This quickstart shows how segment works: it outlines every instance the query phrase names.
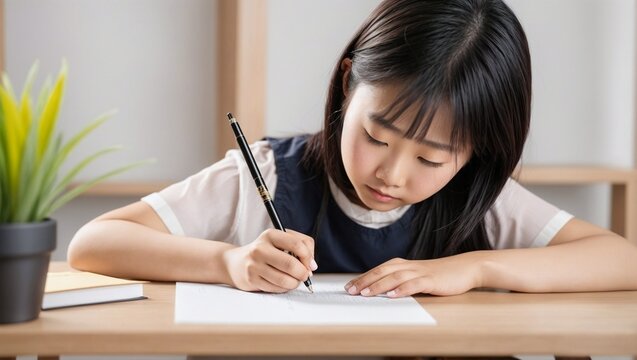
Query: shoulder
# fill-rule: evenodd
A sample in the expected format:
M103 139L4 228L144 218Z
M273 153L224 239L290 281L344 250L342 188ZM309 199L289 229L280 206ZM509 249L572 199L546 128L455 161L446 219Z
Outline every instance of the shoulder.
M208 239L212 239L234 243L256 238L267 218L264 207L255 206L260 200L255 189L254 182L242 153L237 149L231 149L218 161L195 174L156 193L143 199L147 203L159 214L166 224L176 224L170 230L174 233ZM268 141L256 141L250 148L268 187L275 192L277 179L273 151ZM241 224L238 219L252 218L255 226L247 227Z
M303 153L310 135L299 135L291 137L283 138L267 138L267 142L268 142L276 157L282 158L297 157L298 155Z

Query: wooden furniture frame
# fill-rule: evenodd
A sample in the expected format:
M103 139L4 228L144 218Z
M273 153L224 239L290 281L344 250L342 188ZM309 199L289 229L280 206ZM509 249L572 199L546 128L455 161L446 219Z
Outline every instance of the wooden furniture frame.
M610 211L610 229L615 232L637 243L637 171L632 169L607 168L603 167L543 166L526 166L516 171L513 177L525 185L554 186L552 185L564 186L606 184L611 187ZM100 184L88 190L85 195L100 196L140 196L160 190L170 184L166 182L127 183L115 182Z
M637 170L603 167L545 166L524 166L514 177L518 178L521 183L527 185L559 185L564 186L602 184L607 184L611 186L610 213L610 229L636 243L637 243Z
M266 73L267 1L237 0L235 1L218 1L218 24L217 31L218 53L218 70L219 80L217 106L219 114L214 118L226 119L225 112L232 112L241 122L243 131L247 139L259 139L263 137L265 132ZM217 154L221 155L231 148L236 148L236 141L226 121L220 121L217 125Z

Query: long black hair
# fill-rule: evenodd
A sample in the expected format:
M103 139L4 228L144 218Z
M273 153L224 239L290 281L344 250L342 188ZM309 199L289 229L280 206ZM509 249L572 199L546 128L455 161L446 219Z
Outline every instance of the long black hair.
M375 9L353 37L341 55L333 72L326 102L324 129L310 138L304 156L304 163L315 171L332 178L336 185L354 202L359 201L342 163L340 141L344 114L347 105L343 85L344 70L341 66L344 59L351 59L352 64L347 83L350 91L361 83L373 85L400 84L402 89L396 99L384 112L383 117L393 122L409 107L418 106L417 114L404 136L423 140L438 106L448 105L452 113L451 145L458 150L470 144L472 151L471 158L446 186L426 200L414 205L416 210L413 226L413 245L409 257L419 259L443 257L473 250L490 249L483 218L498 196L520 159L529 128L531 93L531 67L527 40L521 25L509 7L500 0L385 0Z

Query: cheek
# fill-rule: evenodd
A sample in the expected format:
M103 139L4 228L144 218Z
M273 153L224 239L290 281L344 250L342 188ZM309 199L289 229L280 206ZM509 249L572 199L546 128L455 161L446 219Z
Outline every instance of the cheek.
M344 129L341 141L341 152L344 166L348 176L352 182L356 182L357 178L365 176L373 169L373 156L371 156L369 149L369 144L364 139Z
M439 191L450 182L457 172L453 169L449 168L450 169L430 169L420 174L414 183L415 187L412 191L414 195L413 203L419 202L430 197Z

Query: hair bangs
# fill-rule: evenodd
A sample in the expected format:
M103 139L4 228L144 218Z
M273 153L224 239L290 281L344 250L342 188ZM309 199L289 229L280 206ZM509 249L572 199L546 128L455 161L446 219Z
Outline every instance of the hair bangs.
M409 125L403 135L404 138L411 139L420 142L425 140L436 115L445 106L448 110L449 116L442 120L451 122L451 133L449 141L452 151L456 152L473 147L472 141L473 137L471 125L464 116L461 116L459 111L452 106L448 94L438 91L422 88L423 81L414 81L412 86L405 86L392 103L391 103L378 115L392 125L408 113L412 116L408 121Z

